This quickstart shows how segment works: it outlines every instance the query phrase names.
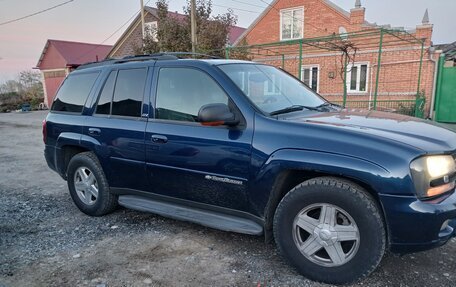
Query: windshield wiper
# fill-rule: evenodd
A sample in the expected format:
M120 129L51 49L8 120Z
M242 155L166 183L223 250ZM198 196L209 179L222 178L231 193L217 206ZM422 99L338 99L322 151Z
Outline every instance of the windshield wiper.
M316 107L317 108L329 107L333 107L342 108L342 106L340 106L340 105L329 102L325 102L325 103L321 105Z
M275 116L277 115L289 113L297 111L301 111L305 109L315 111L320 111L320 109L316 107L305 106L301 105L294 105L289 107L275 111L270 113L271 116Z

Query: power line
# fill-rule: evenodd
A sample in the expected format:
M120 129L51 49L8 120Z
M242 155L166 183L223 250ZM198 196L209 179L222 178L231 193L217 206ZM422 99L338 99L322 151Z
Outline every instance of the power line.
M266 8L266 7L250 3L242 1L236 0L231 0L231 1L243 4L252 6L257 7L264 9Z
M214 6L225 8L241 11L253 13L257 14L261 14L259 13L261 12L255 11L244 9L238 8L234 8L227 6L215 4L211 4Z
M0 23L0 26L8 24L15 22L31 17L54 9L67 4L74 1L75 0L70 0L59 4L45 9L28 15L18 18L4 22Z
M75 59L78 60L95 50L99 48L102 45L116 34L133 19L142 11L140 10L136 11L131 17L118 28L106 38L92 49L83 54L77 58ZM144 6L148 6L146 5L152 0L148 0L145 4Z

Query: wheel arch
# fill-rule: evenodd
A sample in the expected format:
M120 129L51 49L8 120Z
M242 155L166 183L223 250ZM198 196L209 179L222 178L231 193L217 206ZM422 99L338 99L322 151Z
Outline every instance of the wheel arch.
M75 155L83 152L87 152L92 151L96 156L97 147L101 145L99 141L91 137L79 134L71 133L62 133L59 137L57 141L56 157L57 159L58 172L66 181L67 177L67 169L69 162Z
M337 285L355 282L367 276L377 268L384 255L388 245L382 212L378 207L373 197L366 192L360 191L361 187L352 181L332 176L314 178L299 184L286 195L278 206L274 216L273 227L273 233L279 252L290 262L306 277L313 280ZM320 213L314 213L315 209L321 209ZM331 206L336 208L325 209L325 206ZM354 241L351 243L344 244L344 241ZM321 253L317 253L321 249L325 250ZM323 211L329 209L329 213ZM310 212L303 216L304 212ZM330 268L340 266L341 268ZM338 214L343 214L340 218Z
M66 180L67 178L67 171L68 165L71 159L72 158L77 154L90 151L92 151L84 147L82 147L78 145L74 145L68 144L69 145L65 145L60 148L59 165L59 172L62 177Z
M273 220L275 212L280 202L283 198L292 188L305 181L321 177L331 177L352 183L359 186L369 194L375 201L381 214L386 227L386 233L388 237L388 227L383 206L379 196L380 192L377 187L369 181L375 177L390 174L387 170L359 159L342 156L338 158L345 158L346 162L341 162L329 168L328 165L321 165L321 163L335 162L334 158L338 155L302 151L298 153L294 151L286 157L279 158L276 154L262 173L265 175L272 175L265 170L273 170L280 166L282 166L276 174L269 192L267 203L264 209L264 231L266 243L272 241L273 237ZM366 174L370 174L369 178L365 177ZM354 169L355 165L359 170ZM293 158L291 162L288 159ZM342 170L342 165L345 170Z

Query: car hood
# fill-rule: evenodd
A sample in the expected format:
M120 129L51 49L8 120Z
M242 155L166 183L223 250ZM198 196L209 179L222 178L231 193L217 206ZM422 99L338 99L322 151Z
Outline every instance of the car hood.
M368 134L372 136L376 136L385 140L394 141L411 146L429 153L437 153L448 152L456 150L456 133L440 125L433 122L402 115L390 113L374 111L354 110L344 109L338 112L318 113L312 113L304 112L289 114L280 118L280 120L304 123L308 124L326 126L341 129L346 129L360 133Z

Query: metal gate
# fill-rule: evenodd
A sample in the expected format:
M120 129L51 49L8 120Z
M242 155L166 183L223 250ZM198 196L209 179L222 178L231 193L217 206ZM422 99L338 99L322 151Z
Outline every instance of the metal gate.
M435 120L439 122L456 123L456 67L444 67L445 60L441 58L439 64L439 71L437 87L436 95L435 114Z

